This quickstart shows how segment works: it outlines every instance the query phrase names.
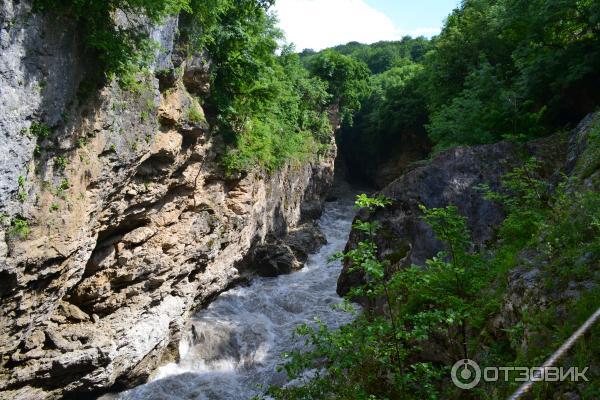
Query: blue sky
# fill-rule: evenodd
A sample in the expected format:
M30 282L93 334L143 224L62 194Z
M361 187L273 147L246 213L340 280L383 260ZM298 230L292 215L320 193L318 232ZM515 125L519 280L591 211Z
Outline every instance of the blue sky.
M432 28L439 28L448 14L459 5L459 0L365 0L365 3L387 15L400 29L413 30Z
M311 48L316 50L353 41L369 43L381 40L394 40L406 35L418 36L423 35L429 37L438 33L446 16L459 4L460 0L276 0L275 10L280 20L280 26L286 34L288 42L295 44L297 49Z

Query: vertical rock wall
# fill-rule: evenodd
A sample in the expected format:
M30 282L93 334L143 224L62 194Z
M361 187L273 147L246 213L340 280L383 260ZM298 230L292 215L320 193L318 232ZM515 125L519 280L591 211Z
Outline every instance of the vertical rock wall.
M152 73L140 78L139 91L124 91L114 82L97 91L88 89L87 78L94 73L94 64L83 51L76 28L65 21L52 21L30 13L30 2L9 0L2 3L0 41L0 210L3 219L0 228L0 398L23 399L52 398L67 394L102 391L116 384L127 385L141 381L158 364L192 310L238 280L243 272L236 267L253 245L271 234L282 235L305 217L316 216L333 177L334 144L329 154L307 163L290 164L271 175L257 169L238 179L227 178L218 161L222 146L204 117L198 94L207 89L205 59L177 60L172 55L177 20L167 21L164 26L150 30L163 49L156 69L171 71L159 81Z

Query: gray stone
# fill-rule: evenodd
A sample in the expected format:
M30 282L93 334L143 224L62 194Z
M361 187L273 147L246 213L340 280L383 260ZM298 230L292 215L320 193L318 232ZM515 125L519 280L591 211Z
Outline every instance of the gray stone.
M154 235L156 234L156 230L148 227L140 227L128 233L123 237L122 242L128 245L138 245L145 242Z
M254 249L254 251L252 263L250 268L255 271L259 275L265 277L273 277L284 274L288 274L302 267L302 265L296 258L290 247L282 243L271 243L258 246Z
M324 235L316 225L309 223L300 226L289 231L287 235L283 240L286 245L290 247L297 259L301 262L305 262L310 254L315 253L323 245L327 242Z
M71 320L80 322L83 321L87 321L90 319L89 315L84 312L78 307L74 305L69 303L63 302L60 307L65 316Z
M210 61L206 55L195 55L186 61L185 67L185 71L183 75L183 81L187 89L192 93L203 96L209 95L210 87Z
M82 78L96 69L96 64L84 55L75 26L30 13L31 0L2 2L0 20L14 23L0 27L0 184L0 213L27 218L31 232L27 238L8 237L6 224L0 226L0 354L18 354L19 363L10 363L10 357L0 360L0 391L15 399L58 398L69 395L93 397L90 393L103 392L115 384L128 386L148 377L193 310L239 280L241 273L236 267L250 251L253 243L265 242L265 238L292 230L300 223L306 203L318 213L333 178L334 147L318 159L290 165L268 173L257 167L235 180L227 179L219 161L221 144L206 121L188 122L189 107L196 101L177 75L171 90L160 93L158 78L140 76L140 92L126 92L113 80L84 98L75 96ZM153 67L154 71L173 69L172 50L177 21L168 19L162 27L147 27L164 49ZM20 132L35 122L43 122L53 129L41 157L34 157L35 138ZM191 89L202 93L201 73L192 61L186 78ZM18 176L24 175L29 197L23 204L16 199ZM65 156L69 165L58 171L55 156ZM68 189L57 189L66 178ZM178 59L185 73L188 63Z
M31 350L42 346L43 345L46 338L44 332L40 330L36 330L38 331L35 331L31 334L29 336L25 341L25 342L24 346L26 350Z
M44 333L50 342L55 348L64 352L69 351L76 349L76 345L68 341L58 332L53 329L49 329Z
M438 241L429 225L424 222L419 206L424 205L429 208L437 208L455 204L460 214L466 217L473 241L476 246L481 246L493 240L496 229L504 218L504 212L500 204L485 200L481 191L476 188L482 184L488 184L494 190L498 190L502 176L523 162L522 151L535 155L544 162L543 168L554 171L566 157L563 139L559 134L548 138L532 142L522 149L511 143L503 142L495 144L469 147L458 147L441 152L428 161L420 163L384 188L380 193L392 200L392 205L369 216L363 211L357 215L357 219L369 219L379 221L381 226L376 238L380 257L388 260L391 264L390 270L413 265L424 266L427 259L431 258L443 249L442 243ZM347 294L351 287L364 283L363 276L357 271L350 273L348 262L338 281L337 291L341 295ZM346 249L353 248L364 236L358 231L353 229Z

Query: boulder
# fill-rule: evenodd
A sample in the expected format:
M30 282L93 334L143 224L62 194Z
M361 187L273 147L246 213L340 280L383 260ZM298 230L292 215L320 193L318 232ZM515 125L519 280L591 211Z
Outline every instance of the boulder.
M256 245L250 253L246 263L246 267L260 276L267 277L273 277L284 274L288 274L303 267L309 255L316 252L326 241L325 237L316 224L312 223L305 223L288 231L287 235L280 239L270 235L264 243Z
M301 262L305 262L310 254L314 253L323 245L327 243L326 238L317 226L311 223L307 223L300 226L289 231L284 241L291 249L297 259Z
M210 62L208 58L205 54L201 55L197 54L186 61L183 76L183 82L187 90L191 93L203 96L209 95L210 89Z
M302 265L296 258L291 248L280 242L278 243L269 243L257 246L253 251L252 269L259 275L265 277L274 277L283 274L287 274L302 267Z
M422 161L384 188L380 193L392 200L392 205L369 216L364 211L357 214L357 219L379 221L381 227L376 238L380 258L390 261L390 271L412 265L424 266L426 260L434 256L443 249L442 243L438 241L430 227L423 220L419 205L425 205L428 209L455 205L461 214L467 218L473 241L477 247L494 240L496 229L505 217L501 205L485 200L479 185L488 184L494 190L499 189L502 176L531 156L537 156L542 162L542 169L554 172L557 165L562 165L566 156L563 136L556 135L521 146L506 142L470 147L458 147L441 152L430 160ZM337 292L341 295L347 294L351 288L364 282L361 272L350 273L346 264L338 280ZM355 247L364 237L358 230L352 230L346 251ZM552 157L544 156L552 153Z

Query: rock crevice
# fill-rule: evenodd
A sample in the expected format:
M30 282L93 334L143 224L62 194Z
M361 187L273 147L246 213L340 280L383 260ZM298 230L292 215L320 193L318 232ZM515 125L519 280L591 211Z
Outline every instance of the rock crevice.
M226 175L218 159L224 146L204 117L199 96L208 93L207 61L200 55L190 60L172 57L176 20L153 29L152 36L166 41L157 75L140 76L140 91L126 92L115 81L83 99L74 95L89 66L80 46L50 27L49 21L30 13L30 2L7 1L1 10L3 19L14 22L1 28L0 87L4 97L0 117L0 207L4 217L0 229L0 393L13 399L53 398L104 392L116 384L122 387L142 382L171 350L190 312L244 277L243 260L271 236L281 237L317 215L333 178L334 144L326 155L301 163L289 163L271 174L258 168L234 179ZM46 125L50 133L43 143L30 133L33 122ZM27 75L31 68L39 69L47 84L33 88L34 79ZM17 220L25 220L28 232L18 229ZM48 57L38 57L35 50L43 48ZM181 67L183 77L174 73L174 67ZM191 107L196 110L193 122L189 117ZM19 190L28 194L19 200Z

